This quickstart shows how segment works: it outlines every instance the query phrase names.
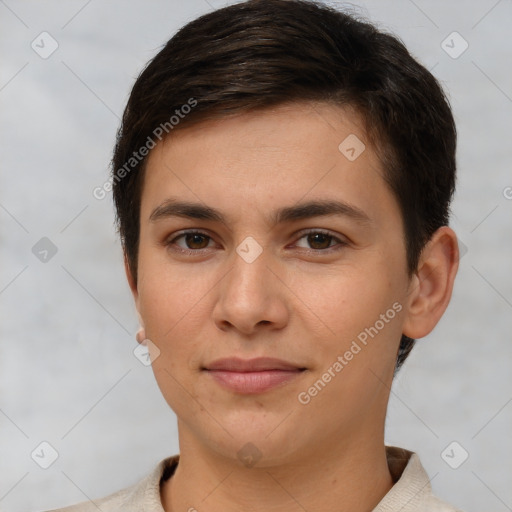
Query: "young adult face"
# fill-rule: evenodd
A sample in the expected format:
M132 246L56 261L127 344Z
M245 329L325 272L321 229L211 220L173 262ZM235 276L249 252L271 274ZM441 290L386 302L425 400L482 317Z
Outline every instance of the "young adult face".
M454 277L454 264L445 248L453 248L453 233L446 227L437 232L444 244L433 245L421 273L408 279L403 224L397 201L382 178L383 170L356 114L327 104L302 103L203 123L177 131L153 149L148 158L141 202L140 237L137 284L128 275L147 338L152 342L154 374L165 399L178 416L181 450L193 449L236 460L251 454L261 467L298 460L310 454L342 452L350 447L382 444L385 412L401 334L418 337L428 334L444 311L452 289L442 285ZM210 209L222 220L200 216L175 215L171 207L177 200ZM339 212L326 214L312 208L307 215L278 215L283 209L300 214L300 206L316 202L340 202ZM274 358L282 363L263 361L256 358Z

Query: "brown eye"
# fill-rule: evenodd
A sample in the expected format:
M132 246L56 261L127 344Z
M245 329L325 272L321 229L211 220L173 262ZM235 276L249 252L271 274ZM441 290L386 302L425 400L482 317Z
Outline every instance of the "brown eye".
M209 242L209 237L202 234L194 233L190 233L182 236L186 237L185 238L185 242L188 249L203 249L207 247Z
M209 247L212 238L204 233L193 231L189 231L187 232L183 232L174 238L167 241L165 245L170 248L178 251L187 252L198 252Z
M296 243L298 247L312 251L316 251L320 253L325 253L341 249L348 245L346 241L328 232L317 230L311 230L302 234Z
M332 240L333 236L323 233L319 232L318 233L314 233L307 235L307 239L310 246L314 249L325 249L329 247Z

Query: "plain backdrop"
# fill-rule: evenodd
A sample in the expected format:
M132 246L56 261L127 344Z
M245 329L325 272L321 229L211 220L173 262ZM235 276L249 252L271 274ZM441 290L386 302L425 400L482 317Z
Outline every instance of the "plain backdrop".
M91 192L108 179L109 161L119 120L133 82L144 65L183 24L226 3L210 0L131 2L118 0L28 1L0 0L1 70L0 74L1 154L0 221L1 225L0 306L0 509L15 512L45 510L103 496L132 484L149 472L161 459L178 452L176 418L160 394L151 371L134 356L137 319L125 278L110 197L97 201ZM393 386L386 429L386 442L418 452L439 496L469 512L512 510L512 380L511 373L512 339L512 178L511 171L512 91L510 22L512 18L511 1L371 0L350 7L403 40L414 55L440 80L449 95L458 126L458 185L451 222L464 248L452 301L443 319L431 334L419 342ZM59 457L46 469L42 468L54 455Z

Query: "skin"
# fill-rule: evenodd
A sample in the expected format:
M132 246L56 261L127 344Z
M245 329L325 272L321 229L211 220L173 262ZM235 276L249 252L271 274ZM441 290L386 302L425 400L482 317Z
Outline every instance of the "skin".
M398 204L382 177L383 170L370 143L357 159L350 161L337 148L350 133L366 141L357 114L328 104L300 103L200 124L177 131L150 152L142 195L137 283L125 267L143 328L138 338L151 340L154 373L160 389L178 418L180 461L174 476L161 487L161 498L165 511L207 510L211 512L257 511L365 511L373 509L393 485L385 456L384 421L401 333L420 339L434 328L449 303L458 263L457 235L448 227L440 227L424 250L416 274L407 276L403 226ZM234 356L246 359L265 356L287 360L307 369L288 383L260 394L244 395L223 388L200 368L217 359ZM363 210L370 220L364 223L344 215L326 215L276 224L269 223L269 214L276 209L314 200L339 200ZM350 347L358 334L374 324L397 302L402 308L307 405L299 402L298 394L308 390ZM213 207L225 215L225 222L166 216L151 221L151 213L171 197ZM235 250L250 235L262 248L261 254L249 264ZM255 447L260 458L253 467L244 465L237 454L249 442ZM176 238L186 229L200 230L204 237ZM334 238L309 236L304 231L326 230Z

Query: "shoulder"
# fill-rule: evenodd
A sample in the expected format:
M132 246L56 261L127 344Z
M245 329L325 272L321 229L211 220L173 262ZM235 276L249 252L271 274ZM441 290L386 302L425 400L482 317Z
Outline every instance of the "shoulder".
M432 492L429 478L421 463L417 454L400 448L392 447L387 447L388 465L394 481L394 486L372 512L393 512L397 511L406 512L463 512L458 509L438 499Z
M430 512L463 512L463 511L439 499L432 495L428 503L428 507L424 509L427 512L427 510Z
M101 499L89 500L63 508L51 510L46 512L98 512L99 509L103 512L138 512L142 510L149 512L163 512L160 497L160 482L170 477L176 468L179 458L178 454L174 456L164 459L156 466L150 474L135 484L125 488Z
M134 506L139 504L134 503L134 498L137 494L136 490L138 486L136 483L136 485L129 487L101 499L91 500L86 501L63 508L51 510L47 512L96 512L100 510L103 512L117 511L124 510L127 505ZM127 512L132 509L126 508Z

